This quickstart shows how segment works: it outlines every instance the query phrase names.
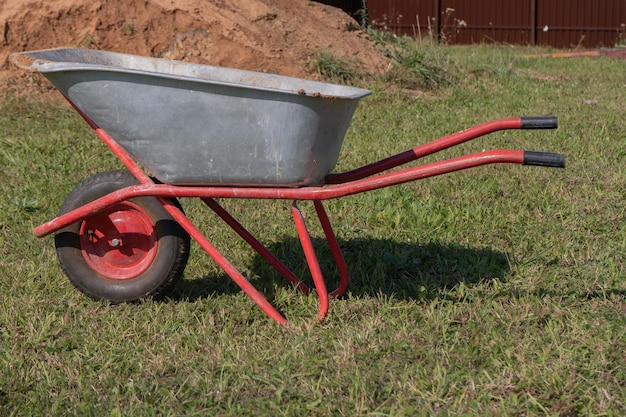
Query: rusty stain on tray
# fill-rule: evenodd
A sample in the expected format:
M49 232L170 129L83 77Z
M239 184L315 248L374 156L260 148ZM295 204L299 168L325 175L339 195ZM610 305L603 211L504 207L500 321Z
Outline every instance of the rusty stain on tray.
M312 97L317 97L325 99L336 99L339 97L332 95L327 95L317 92L311 94Z
M334 95L329 95L323 94L319 92L315 92L310 94L311 97L327 99L337 99L340 98ZM298 95L307 95L306 91L304 89L300 89L296 91Z

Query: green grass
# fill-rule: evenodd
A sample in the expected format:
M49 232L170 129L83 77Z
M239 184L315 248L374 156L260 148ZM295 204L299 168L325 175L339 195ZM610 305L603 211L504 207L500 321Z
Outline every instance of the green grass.
M569 157L566 170L494 165L331 201L326 205L352 273L348 295L331 303L327 321L315 324L316 298L302 296L282 282L260 259L195 201L182 201L190 217L295 324L284 328L268 320L195 245L184 278L167 301L113 306L89 300L72 287L57 265L52 238L34 239L31 228L53 218L65 197L85 176L121 166L74 112L63 106L7 97L0 101L0 355L0 414L4 416L61 415L368 415L372 416L483 415L617 416L626 414L626 144L626 100L625 61L604 59L570 59L526 58L539 49L483 47L446 47L426 53L441 54L455 73L454 82L425 94L375 81L361 83L375 92L361 104L347 135L338 170L355 167L487 120L524 115L558 115L559 130L500 132L442 153L440 159L492 148L519 148L563 152ZM298 272L306 270L289 218L289 203L274 201L223 201L224 205ZM332 285L334 275L317 227L311 227ZM310 204L301 204L310 218Z
M351 82L358 75L352 62L351 64L347 59L335 57L331 52L325 51L321 51L309 64L310 69L327 79L334 82L344 84Z

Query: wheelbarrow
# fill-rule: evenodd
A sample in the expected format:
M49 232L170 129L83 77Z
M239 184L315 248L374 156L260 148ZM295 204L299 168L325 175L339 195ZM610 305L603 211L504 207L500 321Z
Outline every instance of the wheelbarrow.
M417 166L400 167L406 163L496 131L510 129L557 129L557 117L520 117L490 121L350 171L333 174L346 132L358 103L370 90L275 75L88 49L52 49L12 54L11 59L18 67L42 73L63 95L127 169L98 173L83 181L68 195L57 217L33 229L38 238L54 233L59 264L74 286L91 298L118 303L166 295L180 277L187 263L191 237L269 317L283 325L287 320L237 269L186 216L177 198L199 198L276 270L306 295L315 292L319 300L318 320L322 321L328 313L329 299L343 294L348 288L348 269L322 201L328 200L488 164L507 163L564 168L566 159L562 154L516 150L491 150ZM307 285L218 203L217 199L276 199L292 201L293 220L312 277L313 287ZM298 201L312 201L339 274L338 288L328 291Z

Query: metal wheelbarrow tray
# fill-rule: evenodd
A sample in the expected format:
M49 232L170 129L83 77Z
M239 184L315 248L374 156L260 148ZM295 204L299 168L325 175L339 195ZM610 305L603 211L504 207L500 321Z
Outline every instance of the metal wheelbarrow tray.
M305 284L235 219L214 199L233 198L293 200L292 210L295 226L308 264L319 301L318 320L323 320L328 311L328 299L345 293L348 285L348 270L322 201L488 164L501 163L565 167L565 157L559 154L518 150L492 150L423 165L391 170L407 163L498 130L513 129L556 129L557 117L523 117L493 120L436 140L348 172L333 173L348 126L357 107L358 100L370 94L369 90L274 75L87 49L55 49L12 54L11 58L18 67L41 73L55 85L128 170L97 173L77 186L67 197L57 218L33 229L38 238L54 233L59 263L72 283L91 298L122 302L166 294L182 274L188 258L190 238L195 240L271 319L284 324L286 320L185 215L176 198L198 197L287 279L307 295L313 290ZM296 203L302 200L312 201L339 272L339 288L328 292L303 216Z

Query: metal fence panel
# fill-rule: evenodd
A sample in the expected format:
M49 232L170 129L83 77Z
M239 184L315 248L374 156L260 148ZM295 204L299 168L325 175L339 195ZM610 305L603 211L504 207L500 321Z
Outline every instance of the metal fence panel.
M450 43L462 44L488 42L540 45L550 45L556 47L587 47L612 46L621 41L626 41L626 0L458 0L367 0L367 9L371 21L396 32L415 36L420 35L437 34L441 40Z
M537 23L536 32L537 44L564 47L587 46L593 47L600 46L612 46L623 38L626 20L626 2L617 0L540 0L537 6Z
M442 4L440 16L440 32L443 41L451 43L462 43L460 44L487 42L522 43L531 43L530 34L530 1L514 1L504 2L500 0L485 0L468 2L463 0L442 0Z
M379 0L371 1L367 0L367 10L371 23L391 30L397 33L407 34L414 36L421 34L425 36L436 21L437 12L435 8L435 1L397 0Z

